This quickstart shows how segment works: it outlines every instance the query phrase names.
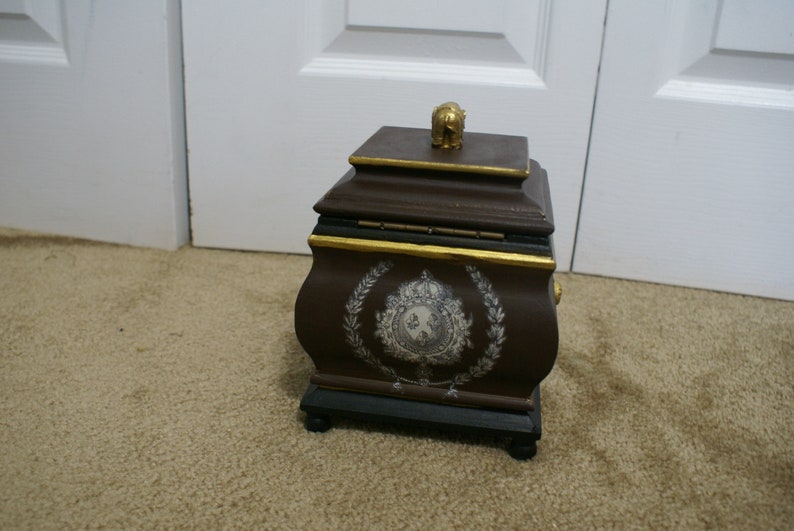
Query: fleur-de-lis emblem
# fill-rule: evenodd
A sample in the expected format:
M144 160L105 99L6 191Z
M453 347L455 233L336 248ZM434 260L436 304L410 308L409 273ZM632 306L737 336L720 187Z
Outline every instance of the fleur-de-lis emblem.
M386 297L386 309L376 314L376 336L380 338L386 353L398 359L430 366L435 365L450 365L459 361L463 348L470 345L469 337L472 318L465 316L461 300L455 297L451 288L435 279L429 271L423 270L419 278L403 282L395 292Z

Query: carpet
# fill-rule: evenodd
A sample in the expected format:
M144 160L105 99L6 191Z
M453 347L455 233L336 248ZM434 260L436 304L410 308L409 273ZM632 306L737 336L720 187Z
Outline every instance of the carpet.
M0 529L144 528L209 529L383 529L659 528L786 529L794 526L794 303L574 274L556 274L564 290L559 312L561 342L557 364L543 384L543 437L534 460L511 460L500 438L459 435L409 427L395 428L341 420L323 435L306 432L298 405L313 367L294 336L292 315L295 296L311 264L311 257L190 248L166 252L1 230L0 247Z

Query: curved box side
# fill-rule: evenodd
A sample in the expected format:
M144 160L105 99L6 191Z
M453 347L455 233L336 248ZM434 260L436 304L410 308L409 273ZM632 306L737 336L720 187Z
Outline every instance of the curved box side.
M530 411L533 407L530 397L535 387L549 374L557 356L558 332L553 290L553 265L507 265L472 256L446 256L438 260L403 252L364 252L330 246L312 245L313 266L299 293L295 308L295 331L300 342L317 367L311 381L322 386L453 404Z

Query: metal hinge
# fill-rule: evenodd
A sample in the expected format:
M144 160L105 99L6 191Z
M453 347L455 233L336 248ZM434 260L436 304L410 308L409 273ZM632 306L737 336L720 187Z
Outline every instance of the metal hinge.
M488 231L483 231L445 227L430 226L366 220L358 220L358 226L364 228L374 228L382 230L390 230L442 235L481 239L500 240L504 240L505 236L504 233Z

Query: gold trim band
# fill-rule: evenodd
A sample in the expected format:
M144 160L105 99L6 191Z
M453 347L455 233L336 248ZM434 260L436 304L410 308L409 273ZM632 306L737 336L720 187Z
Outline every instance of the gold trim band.
M458 164L427 161L421 161L398 159L359 156L350 155L349 160L350 165L368 165L394 167L421 170L451 171L463 173L471 173L524 179L528 177L530 173L529 168L525 169L521 169L492 166Z
M377 252L398 254L437 259L452 260L472 259L511 266L552 270L557 267L554 258L535 255L476 249L414 244L408 243L318 235L312 234L307 241L311 247L324 247L363 252Z

